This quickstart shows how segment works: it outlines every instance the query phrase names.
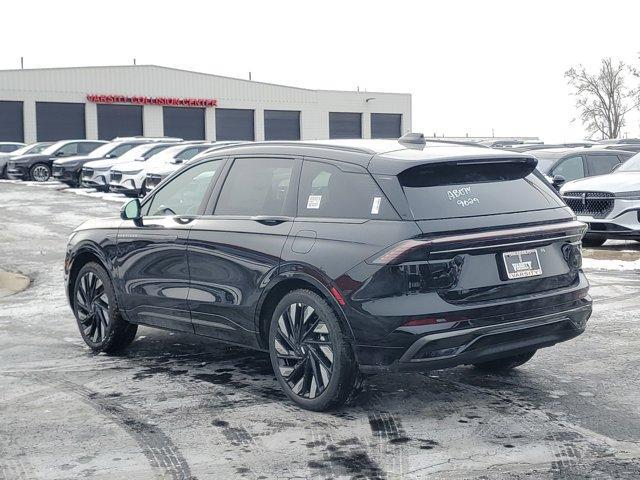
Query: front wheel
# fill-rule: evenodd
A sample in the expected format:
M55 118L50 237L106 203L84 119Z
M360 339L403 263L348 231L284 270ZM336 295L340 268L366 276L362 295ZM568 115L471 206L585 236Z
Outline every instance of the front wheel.
M354 391L359 375L352 348L345 325L338 318L330 304L317 293L307 290L297 290L289 293L279 302L272 316L269 334L269 348L272 365L276 376L282 388L290 399L303 408L316 411L328 410L343 405Z
M109 277L105 269L97 263L90 262L83 266L76 278L73 294L73 309L82 338L91 349L98 352L114 353L125 348L134 340L137 330L137 325L128 323L119 313L116 304L115 293Z
M45 164L39 163L31 167L30 172L30 176L31 180L38 182L45 182L49 180L51 176L51 168Z
M520 366L530 360L536 352L536 350L496 360L474 364L475 367L481 370L489 372L505 372Z

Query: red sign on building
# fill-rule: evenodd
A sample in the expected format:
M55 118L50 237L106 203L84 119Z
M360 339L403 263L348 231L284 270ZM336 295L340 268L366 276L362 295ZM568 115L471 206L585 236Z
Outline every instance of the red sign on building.
M174 98L168 97L125 96L121 95L90 94L86 97L89 102L106 104L115 103L126 103L142 105L176 106L195 107L217 107L217 99Z

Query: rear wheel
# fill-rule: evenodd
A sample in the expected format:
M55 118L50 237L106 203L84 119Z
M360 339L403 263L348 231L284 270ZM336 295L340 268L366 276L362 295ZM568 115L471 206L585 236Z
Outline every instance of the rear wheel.
M117 309L115 294L109 276L101 265L91 262L82 267L76 278L73 294L73 300L74 312L81 335L86 344L95 351L103 351L109 353L114 353L126 347L134 340L138 325L131 324L122 318Z
M602 236L598 235L597 235L588 234L583 237L582 241L582 245L585 247L597 247L601 246L606 242L606 238Z
M287 294L278 304L272 316L269 334L269 347L272 365L276 376L283 390L293 401L305 409L322 411L337 407L345 403L353 392L359 377L359 373L345 327L326 300L314 292L307 290L297 290Z
M536 352L536 350L496 360L474 364L475 367L481 370L489 372L504 372L520 366L530 360Z
M39 182L45 182L49 180L51 176L51 168L45 164L39 163L32 166L30 170L30 176L31 180Z

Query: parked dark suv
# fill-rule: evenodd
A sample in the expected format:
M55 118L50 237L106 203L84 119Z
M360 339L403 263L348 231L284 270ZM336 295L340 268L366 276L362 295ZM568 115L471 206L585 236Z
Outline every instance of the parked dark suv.
M84 341L95 351L116 352L132 342L139 324L201 335L270 352L274 372L287 395L304 408L322 410L340 405L350 396L362 373L439 369L468 363L489 371L512 369L528 361L537 350L582 334L592 309L587 280L581 270L580 241L585 228L537 171L533 156L475 147L426 142L417 134L397 141L373 140L251 143L219 149L177 171L140 202L137 198L123 207L120 218L92 220L77 228L69 240L65 264L67 292Z
M47 181L51 178L53 162L57 159L74 156L88 154L107 142L96 140L63 140L54 143L47 147L37 154L27 154L11 158L7 164L7 175L9 179L31 180L39 182L43 182Z

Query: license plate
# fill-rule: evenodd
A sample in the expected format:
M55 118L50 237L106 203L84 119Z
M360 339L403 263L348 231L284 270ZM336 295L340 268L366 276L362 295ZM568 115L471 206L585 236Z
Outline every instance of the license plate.
M542 275L542 271L537 249L533 249L502 253L508 279L514 279L532 277Z

